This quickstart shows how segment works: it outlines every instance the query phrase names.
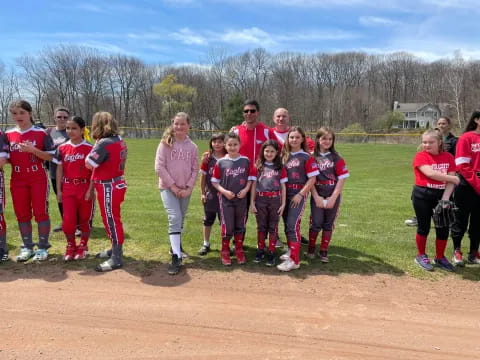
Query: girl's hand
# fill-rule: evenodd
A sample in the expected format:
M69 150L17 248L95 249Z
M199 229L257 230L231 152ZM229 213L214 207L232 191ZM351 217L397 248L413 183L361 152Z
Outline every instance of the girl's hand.
M56 194L57 200L58 203L62 203L62 192L59 188L57 191L57 196Z
M88 191L85 193L84 200L87 201L91 201L89 200L93 199L93 189L92 191Z
M19 144L20 150L23 152L33 153L34 152L36 148L35 147L31 141L27 140Z
M172 192L178 199L179 196L180 198L179 193L181 189L176 186L177 185L172 185L170 188L170 189Z
M254 204L251 204L250 208L250 212L254 214L257 214L257 210Z
M290 205L291 208L295 208L300 205L301 201L303 200L303 196L299 193L297 193L292 199Z
M242 189L237 195L237 197L241 199L245 197L247 193L248 192L244 189Z
M281 216L282 216L285 206L283 203L279 208L277 212L278 215Z
M325 200L327 200L325 206L326 209L332 209L334 206L336 202L336 198L331 197L327 199Z
M207 201L207 196L205 194L201 194L201 200L203 204L204 202L204 205Z
M228 200L231 200L235 198L235 194L231 191L226 190L223 194Z
M319 196L315 197L314 198L315 204L317 208L324 208L324 201L325 199L323 197Z

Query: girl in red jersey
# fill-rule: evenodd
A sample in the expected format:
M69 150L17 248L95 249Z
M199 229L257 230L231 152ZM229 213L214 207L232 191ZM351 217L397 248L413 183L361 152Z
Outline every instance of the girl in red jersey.
M436 206L439 200L449 200L455 185L459 184L459 179L455 174L455 164L453 155L445 151L444 152L441 134L435 130L428 130L422 136L422 144L423 150L417 153L414 158L413 163L415 178L415 184L412 194L412 202L418 223L417 227L416 242L418 252L415 261L422 269L429 271L433 271L433 267L426 253L426 243L428 234L430 229L433 210ZM453 267L444 255L449 233L449 226L446 227L436 228L436 237L435 246L436 250L435 263L439 268L448 271L454 271Z
M204 240L202 246L198 252L199 256L205 256L210 250L210 240L211 228L217 216L219 216L219 206L217 190L211 185L211 179L216 162L226 154L225 148L224 135L220 133L212 135L209 142L209 147L210 149L207 156L203 160L200 168L201 178L200 188L201 192L201 200L204 206L203 233Z
M317 175L316 182L312 189L310 226L308 251L305 255L312 260L315 256L315 247L317 238L320 231L322 231L321 241L319 253L320 261L324 263L328 263L328 247L331 239L334 226L334 222L337 216L341 200L341 194L345 180L349 175L345 162L341 156L335 151L335 135L332 129L325 127L321 127L317 133L314 153L314 157L318 165L319 175Z
M251 187L251 183L255 179L253 167L247 157L240 155L239 151L241 142L239 136L235 133L231 132L225 136L225 147L227 152L226 156L218 160L215 166L211 180L218 193L221 218L221 233L222 239L221 260L223 265L227 266L231 265L230 251L229 247L232 236L234 237L235 253L238 264L244 264L246 260L243 248L243 240L245 229L246 218L248 209L247 204L247 195Z
M98 112L93 115L91 135L96 141L93 149L86 159L86 167L93 170L92 179L96 192L101 214L105 229L111 241L112 248L97 254L97 258L110 258L99 265L94 270L101 272L106 272L121 268L123 264L122 258L123 254L124 232L123 225L121 219L121 204L124 200L125 194L127 189L127 185L123 177L127 158L127 148L126 144L118 134L118 126L116 121L109 112Z
M470 248L467 260L472 264L480 264L479 244L480 242L480 111L473 112L464 132L458 140L456 150L456 156L455 160L460 178L460 184L455 190L455 202L458 208L453 226L452 225L451 233L454 249L454 254L453 261L456 266L464 266L461 249L461 241L467 229L470 240Z
M23 243L20 253L17 257L17 261L26 261L32 257L36 260L43 261L48 258L50 223L48 212L48 195L49 191L48 178L42 162L52 160L55 151L51 139L44 130L33 125L31 104L21 99L11 104L9 109L12 117L16 124L16 127L7 131L6 136L9 144L10 158L12 169L10 184L13 206L17 219ZM39 243L35 252L32 237L32 211L38 225Z
M62 228L67 240L67 244L64 259L65 261L85 259L88 251L88 242L91 230L90 221L94 209L93 194L93 187L91 183L91 179L92 171L85 166L85 159L94 147L83 139L83 132L85 128L85 122L80 116L75 116L66 122L66 134L70 140L58 147L53 161L56 165L57 198L59 203L63 204L63 211ZM79 245L76 245L75 234L77 223L81 232L81 237Z
M2 132L0 132L0 262L4 262L9 260L7 245L6 240L6 228L7 228L4 216L5 202L5 181L3 167L8 161L8 143L5 134Z
M287 239L288 249L286 253L279 258L284 261L276 267L281 271L289 271L299 268L301 243L300 228L301 218L304 211L307 197L316 180L316 176L319 174L317 165L313 157L308 152L305 132L299 127L292 127L288 133L287 140L282 151L282 159L286 169L288 178L286 206L283 214L283 218L285 226L285 232Z
M256 163L257 172L256 179L252 184L250 210L256 215L257 223L257 253L254 262L258 263L262 261L266 255L266 266L275 266L275 249L277 238L277 231L279 219L284 210L286 201L286 190L287 174L280 157L280 149L278 143L274 140L268 140L262 144L259 158ZM265 241L268 233L269 241L268 250L265 255Z

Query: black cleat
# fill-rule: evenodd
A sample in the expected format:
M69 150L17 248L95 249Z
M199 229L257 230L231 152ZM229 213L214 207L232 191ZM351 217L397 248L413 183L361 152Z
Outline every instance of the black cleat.
M175 254L173 254L172 257L172 261L168 266L168 274L173 275L175 275L179 273L182 265L182 260Z

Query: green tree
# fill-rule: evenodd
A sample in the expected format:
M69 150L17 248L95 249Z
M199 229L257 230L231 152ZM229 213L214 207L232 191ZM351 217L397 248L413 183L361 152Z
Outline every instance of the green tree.
M193 102L197 96L197 92L194 87L182 84L177 82L177 77L173 74L169 74L159 83L153 85L153 90L154 94L162 98L163 102L162 117L167 117L167 122L178 112L182 111L187 113L191 111Z
M243 122L243 104L244 100L242 94L236 94L230 98L227 102L226 106L222 114L222 128L226 130L230 130L232 126L238 125Z
M387 131L393 128L402 128L405 117L403 113L398 111L389 111L385 113L377 120L376 125L377 130L382 130Z

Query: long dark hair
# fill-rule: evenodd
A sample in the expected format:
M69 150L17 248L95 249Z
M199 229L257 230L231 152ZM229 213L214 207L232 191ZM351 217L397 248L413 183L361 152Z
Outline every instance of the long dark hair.
M12 111L14 107L15 108L20 108L26 111L30 114L30 120L33 126L34 122L32 115L32 111L33 111L32 107L30 103L24 100L18 100L13 102L12 102L9 107L9 110Z
M320 127L317 132L315 140L314 156L316 157L320 156L320 150L319 139L323 136L329 134L332 136L332 144L329 150L331 154L335 156L339 156L338 152L335 149L335 134L333 130L331 128L327 127Z
M275 140L269 139L262 144L260 151L259 156L256 162L256 165L259 175L262 171L266 160L264 156L264 151L267 146L271 146L275 149L277 153L274 159L273 158L274 169L276 170L280 170L282 166L282 160L280 154L280 149L278 144Z
M222 133L213 133L209 141L209 157L213 156L214 151L212 143L217 140L221 140L221 141L225 142L225 135ZM224 149L224 153L226 153L226 152Z
M480 119L480 110L475 110L472 114L470 119L465 128L465 132L476 130L479 125L475 122L475 119Z

